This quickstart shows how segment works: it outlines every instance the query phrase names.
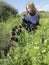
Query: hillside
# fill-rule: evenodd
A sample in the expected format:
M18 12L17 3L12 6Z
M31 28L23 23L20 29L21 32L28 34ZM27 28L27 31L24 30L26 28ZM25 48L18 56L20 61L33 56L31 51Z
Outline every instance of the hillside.
M12 17L7 20L5 21L7 22L0 22L0 65L49 65L49 17L48 19L45 15L45 19L44 17L40 19L39 23L40 21L40 26L37 26L37 29L31 32L29 32L23 28L22 27L22 32L19 36L17 35L14 36L18 38L18 42L12 41L11 39L12 33L11 35L12 29L13 27L21 25L22 19L21 17L16 17L14 18ZM46 14L44 13L41 15L43 16Z

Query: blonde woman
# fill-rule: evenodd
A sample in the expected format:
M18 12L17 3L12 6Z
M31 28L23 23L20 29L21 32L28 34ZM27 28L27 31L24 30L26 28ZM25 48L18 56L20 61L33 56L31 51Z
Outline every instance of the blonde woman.
M30 29L31 31L31 28L36 26L39 25L39 13L35 7L35 6L32 2L28 2L30 3L27 3L26 7L27 13L26 17L25 14L22 19L23 21L22 20L22 24L24 27L26 23Z

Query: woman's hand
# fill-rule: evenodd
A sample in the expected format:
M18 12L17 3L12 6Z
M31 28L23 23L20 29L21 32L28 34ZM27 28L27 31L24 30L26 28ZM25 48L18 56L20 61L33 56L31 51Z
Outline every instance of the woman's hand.
M23 20L26 16L24 13L22 16L22 18Z

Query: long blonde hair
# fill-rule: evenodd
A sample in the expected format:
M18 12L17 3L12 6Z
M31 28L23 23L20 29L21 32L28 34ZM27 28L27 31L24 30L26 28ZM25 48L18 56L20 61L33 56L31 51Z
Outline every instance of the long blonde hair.
M28 2L26 6L26 10L27 8L27 6L31 6L32 8L32 13L35 14L39 14L38 10L36 9L34 4L32 2Z

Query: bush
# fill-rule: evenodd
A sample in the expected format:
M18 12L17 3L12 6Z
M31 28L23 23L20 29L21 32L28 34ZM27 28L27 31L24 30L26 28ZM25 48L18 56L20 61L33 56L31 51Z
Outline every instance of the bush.
M6 20L10 17L16 17L16 13L17 15L18 13L17 9L15 9L11 6L8 4L4 2L0 1L0 21Z

